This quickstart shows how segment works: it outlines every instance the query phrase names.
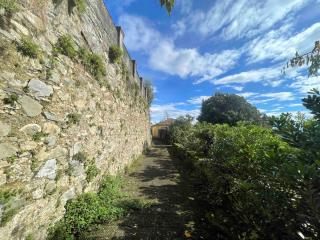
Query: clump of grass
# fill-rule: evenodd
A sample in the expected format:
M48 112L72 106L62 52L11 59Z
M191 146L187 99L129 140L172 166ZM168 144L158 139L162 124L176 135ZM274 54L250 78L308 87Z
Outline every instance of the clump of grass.
M25 56L32 58L38 58L38 57L40 53L40 47L29 37L22 37L20 41L21 42L17 42L17 51L18 51Z
M79 57L86 70L92 74L95 78L99 80L100 79L104 76L106 75L106 70L105 66L104 61L101 56L96 54L92 53L85 48L80 48L79 53Z
M3 205L4 207L0 221L0 227L4 226L7 222L11 220L13 216L17 213L17 209L11 207L10 201L16 196L16 192L15 191L6 189L7 190L0 190L0 205Z
M78 124L80 122L81 116L80 114L75 113L71 113L67 115L68 121L66 121L70 124Z
M3 99L3 103L6 104L13 106L14 106L15 102L19 101L18 100L18 95L14 93L11 94L7 97Z
M73 0L75 5L80 13L82 14L85 13L87 5L86 0Z
M124 214L125 209L119 205L119 198L121 195L120 191L121 183L119 182L119 178L111 177L105 177L103 180L98 193L93 193L91 192L82 194L78 198L68 201L65 208L66 212L62 220L50 229L48 238L49 240L58 239L70 239L79 238L82 232L86 231L93 224L115 220Z
M112 45L109 49L109 59L111 63L120 63L121 59L122 59L123 53L122 49L118 46L116 45Z
M19 10L19 6L17 2L17 0L0 0L0 9L4 9L6 12L11 14L18 11Z
M87 166L86 173L86 179L89 183L90 182L100 173L100 171L96 166L95 164L89 164L91 165Z
M76 58L78 54L77 53L76 45L74 41L71 36L72 35L66 35L60 36L54 48L55 53L59 53L69 57L72 59L74 59Z
M83 163L87 161L87 156L86 154L82 152L80 152L76 153L73 157L73 160L75 160Z
M17 156L12 156L10 157L9 157L6 159L8 163L12 164L17 160Z
M38 132L36 133L32 136L32 140L35 141L41 141L41 139L48 136L48 134L42 132Z

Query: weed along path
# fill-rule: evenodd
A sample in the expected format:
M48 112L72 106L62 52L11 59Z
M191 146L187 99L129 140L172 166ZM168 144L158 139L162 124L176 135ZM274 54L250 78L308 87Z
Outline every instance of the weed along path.
M199 212L195 212L198 204L195 200L195 194L194 187L188 179L183 176L183 169L179 169L179 165L175 160L171 158L166 147L162 146L158 146L152 148L146 156L135 163L126 175L125 184L123 191L137 201L131 201L130 205L131 211L121 219L115 222L99 225L86 234L85 239L111 239L115 240L122 239L160 240L197 239L210 239L204 232L200 230L202 224Z

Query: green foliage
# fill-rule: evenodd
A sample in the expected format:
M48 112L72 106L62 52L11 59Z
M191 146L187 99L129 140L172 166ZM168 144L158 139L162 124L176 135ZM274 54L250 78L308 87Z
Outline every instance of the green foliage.
M19 9L18 3L17 0L0 0L0 9L3 9L7 12L11 14L18 11Z
M87 5L86 0L72 0L73 3L81 14L85 13Z
M272 129L243 123L236 126L220 125L214 125L206 123L191 124L192 118L180 118L171 128L171 140L174 144L174 150L179 157L188 163L203 182L202 190L206 193L202 200L207 203L208 212L205 217L215 234L219 233L225 239L300 239L297 232L301 232L305 236L315 240L318 235L319 222L317 222L320 212L320 204L313 204L320 200L317 185L319 177L318 165L309 163L304 158L304 151L290 145L273 133Z
M32 136L32 140L35 141L41 141L41 139L48 136L48 134L42 132L38 132L36 133Z
M9 94L9 97L4 98L3 101L4 104L8 104L12 106L14 106L15 102L19 101L18 100L18 95L14 93L13 92L10 96Z
M151 82L147 80L145 80L144 84L146 88L147 94L147 100L148 106L151 106L151 104L154 98L154 90Z
M87 167L86 172L86 180L89 182L100 173L100 170L97 168L95 164L91 164Z
M4 190L0 190L0 205L5 205L16 195L15 191L9 190L8 190L2 189Z
M122 184L118 177L105 177L102 181L98 194L89 192L81 195L75 199L68 201L66 205L66 212L62 220L49 230L48 240L64 240L66 239L71 240L80 237L82 232L85 231L93 224L114 220L122 216L125 210L119 203L121 195L120 190Z
M7 222L11 220L13 216L17 213L17 209L11 207L11 200L16 196L16 192L12 190L4 189L2 190L0 190L0 206L1 204L3 208L2 211L2 215L0 219L0 227L4 226Z
M76 45L74 41L71 36L72 35L64 35L60 36L55 46L54 51L58 53L62 54L71 58L71 59L75 59L76 58L78 54L77 53Z
M121 60L123 55L123 51L120 47L116 45L112 45L109 49L109 59L111 63L120 63Z
M319 122L320 120L320 94L319 90L315 89L312 89L307 97L303 99L303 104L307 109L311 110L312 114L314 114L314 116Z
M300 67L304 65L310 66L309 67L309 76L317 76L320 68L320 41L316 41L313 49L311 52L305 53L302 55L298 54L296 51L296 55L284 66L282 71L285 75L286 69L294 67Z
M161 6L165 6L169 14L170 14L174 6L175 0L160 0L160 2Z
M100 56L96 54L92 53L85 48L80 48L79 52L79 56L86 70L92 74L97 80L101 79L102 77L106 75L106 69L103 58Z
M235 94L216 93L216 94L202 103L201 113L198 119L201 122L206 122L215 124L217 123L221 124L226 123L233 126L240 121L246 121L254 123L258 123L262 121L261 115L257 109L249 103L242 97Z
M86 154L82 152L79 152L77 153L72 157L73 159L74 160L84 163L87 161L87 156Z
M34 240L34 238L32 234L28 234L25 239L26 240Z
M69 125L70 124L78 124L80 122L81 116L80 114L75 113L71 113L67 115Z
M23 54L25 56L32 58L38 58L39 54L40 54L40 50L39 46L35 43L34 42L30 37L22 37L20 41L21 42L17 42L17 50Z

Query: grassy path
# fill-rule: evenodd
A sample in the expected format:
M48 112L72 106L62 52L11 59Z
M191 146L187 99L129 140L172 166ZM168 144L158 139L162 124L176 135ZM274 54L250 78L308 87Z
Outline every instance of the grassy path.
M183 170L175 160L170 157L167 148L159 146L152 148L148 155L143 159L136 163L132 171L126 177L126 185L123 191L136 198L141 199L149 206L144 208L140 208L132 212L119 221L103 225L99 225L86 236L86 239L111 239L116 240L121 239L162 240L171 239L169 240L182 239L210 239L204 232L199 230L203 224L197 209L198 204L195 200L195 194L194 187L188 178L184 177Z

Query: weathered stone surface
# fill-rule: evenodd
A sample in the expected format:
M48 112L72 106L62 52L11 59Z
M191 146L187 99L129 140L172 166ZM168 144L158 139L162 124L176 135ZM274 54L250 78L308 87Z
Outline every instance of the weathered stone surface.
M40 126L37 124L28 124L24 126L18 131L24 132L26 135L33 136L35 133L40 132L41 132L41 126Z
M20 144L20 149L23 151L30 151L36 149L38 145L37 142L31 141L25 141Z
M32 196L34 200L40 199L43 198L44 194L44 192L42 188L40 188L36 189L33 193L32 191Z
M45 163L37 174L36 176L37 178L41 178L45 177L51 180L54 180L56 176L56 172L57 164L56 159L50 159Z
M51 81L57 84L61 83L60 82L60 74L56 71L52 71L50 77L49 76L49 81Z
M58 135L60 133L61 129L55 124L48 122L47 124L46 122L43 126L43 132L50 135Z
M9 143L1 143L0 146L0 160L3 159L5 159L9 157L14 156L17 152L18 151L16 147Z
M50 147L51 147L55 146L57 139L57 137L55 136L48 136L47 138L46 136L45 143Z
M61 122L64 120L59 118L54 114L46 111L44 111L43 114L46 118L47 119L51 121L60 122Z
M22 107L22 108L27 115L27 116L32 117L34 117L40 115L43 107L42 106L41 104L30 97L25 95L24 95L18 100Z
M0 137L4 137L8 135L9 135L9 134L11 130L11 126L9 124L2 122L0 122Z
M66 149L61 147L62 146L57 146L57 147L51 150L47 151L46 152L46 148L43 148L39 150L36 156L37 159L41 162L45 161L49 159L57 159L61 158L66 157L67 154L67 150Z
M6 175L3 170L0 170L0 186L4 185L7 181L6 180ZM1 220L1 216L0 218Z
M45 188L45 190L46 194L50 195L51 194L56 190L56 183L53 181L49 181Z
M41 81L37 79L32 79L28 84L29 90L34 93L35 93L36 96L43 97L47 97L53 94L53 90L52 86L50 86Z
M85 177L85 171L84 164L83 164L78 161L71 160L70 163L71 175L75 177L80 177L78 178L84 179Z
M63 205L69 200L75 197L76 195L75 188L72 188L62 194L61 198L60 199L60 200Z

